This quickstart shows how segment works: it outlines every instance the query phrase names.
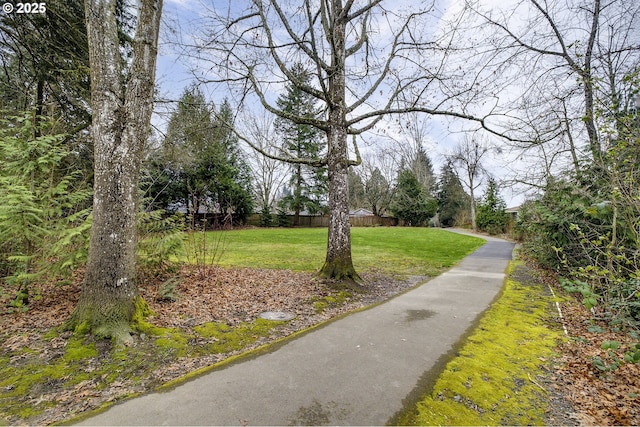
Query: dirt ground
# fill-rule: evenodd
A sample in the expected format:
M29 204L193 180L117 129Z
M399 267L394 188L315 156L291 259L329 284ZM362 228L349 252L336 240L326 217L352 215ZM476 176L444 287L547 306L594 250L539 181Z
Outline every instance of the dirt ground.
M49 390L34 392L23 398L22 404L27 405L48 399L55 403L36 416L25 419L5 416L0 393L0 419L11 424L48 424L57 422L132 394L151 390L164 383L239 353L249 350L355 309L385 300L412 287L426 277L398 280L372 272L363 275L366 283L363 289L340 303L332 304L338 297L338 292L309 273L253 269L225 269L214 267L184 266L170 282L166 276L146 280L141 285L140 292L155 314L148 319L156 326L177 328L187 331L199 324L213 321L225 323L231 326L254 320L261 313L267 311L283 311L295 314L296 318L287 324L239 351L193 357L167 358L142 381L132 382L120 377L101 389L96 381L84 381L70 389L52 383ZM561 305L570 339L558 349L559 354L542 383L549 391L548 425L640 425L640 372L637 365L625 363L614 369L603 371L594 364L594 357L610 363L616 356L601 347L603 342L617 341L622 344L616 352L621 359L635 341L625 332L612 333L605 323L595 328L589 312L575 300L569 299ZM60 333L54 340L45 338L47 332L62 325L69 316L79 297L81 276L80 271L71 284L60 286L53 284L43 285L31 300L28 311L11 313L6 309L10 295L4 291L0 306L0 356L22 348L34 349L38 357L53 357L63 352L71 333ZM109 341L96 342L101 354L92 363L96 364L113 349ZM329 302L320 313L316 302L323 300ZM136 340L143 349L144 337L137 336ZM175 297L175 301L158 299L163 296Z

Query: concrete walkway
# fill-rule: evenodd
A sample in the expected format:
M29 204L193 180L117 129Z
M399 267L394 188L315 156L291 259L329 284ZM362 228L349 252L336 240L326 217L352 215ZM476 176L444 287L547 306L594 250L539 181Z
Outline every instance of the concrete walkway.
M452 269L414 289L373 308L350 315L290 341L269 353L212 371L166 392L149 394L126 401L83 421L85 425L385 425L406 405L412 404L418 396L440 372L459 342L496 297L502 288L505 270L512 255L513 244L495 238L487 238L487 243Z

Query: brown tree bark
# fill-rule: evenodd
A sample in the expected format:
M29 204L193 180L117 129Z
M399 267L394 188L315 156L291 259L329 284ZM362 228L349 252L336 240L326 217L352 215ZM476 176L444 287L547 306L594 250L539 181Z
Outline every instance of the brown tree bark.
M158 35L163 0L142 0L136 34L133 44L133 57L126 81L123 76L123 62L120 55L115 0L85 0L85 6L90 57L91 77L92 134L95 155L93 218L88 261L80 299L68 324L69 328L89 330L97 336L114 338L119 341L129 341L133 316L140 302L136 280L136 220L138 181L144 146L149 133L153 101Z

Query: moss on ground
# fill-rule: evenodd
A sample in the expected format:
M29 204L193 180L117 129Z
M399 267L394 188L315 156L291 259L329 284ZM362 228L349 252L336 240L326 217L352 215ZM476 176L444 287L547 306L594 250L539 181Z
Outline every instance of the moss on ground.
M73 335L69 340L65 348L65 353L63 358L67 363L92 358L98 356L98 352L94 343L84 341L86 340L81 336Z
M346 290L342 290L335 294L329 295L319 299L314 302L314 308L317 314L321 314L329 308L333 308L338 307L342 305L348 300L353 297L353 292Z
M255 342L260 338L269 336L272 329L286 322L276 322L259 318L254 321L249 323L242 323L234 328L229 327L228 325L215 322L210 322L194 328L195 332L204 338L214 341L206 344L206 347L209 353L225 353L231 351L238 351Z
M84 361L98 356L95 345L78 336L71 336L66 344L64 352L58 355L51 355L43 354L36 349L22 347L18 349L0 357L0 410L0 414L12 423L17 419L26 420L39 414L46 409L55 405L55 401L49 394L51 390L69 384L82 377ZM58 336L47 332L46 336L50 340Z
M139 335L134 346L120 346L104 340L97 340L89 335L53 330L45 331L40 338L44 341L57 340L61 345L57 354L44 354L39 348L19 347L0 354L0 424L40 424L37 417L48 409L55 406L60 398L67 394L86 392L88 396L126 383L131 385L131 390L135 390L135 385L147 381L147 386L154 370L174 361L179 357L236 352L271 334L272 330L286 323L259 319L233 326L213 322L197 326L190 332L175 328L162 328L153 325L146 320L144 307L140 308L134 327Z
M411 408L397 420L398 424L407 425L543 425L546 405L546 392L535 380L553 355L554 349L563 336L561 329L554 319L553 300L546 288L535 279L535 274L519 260L510 264L503 294L484 315L477 328L467 340L454 359L450 361L436 382L432 391L421 399L415 408Z

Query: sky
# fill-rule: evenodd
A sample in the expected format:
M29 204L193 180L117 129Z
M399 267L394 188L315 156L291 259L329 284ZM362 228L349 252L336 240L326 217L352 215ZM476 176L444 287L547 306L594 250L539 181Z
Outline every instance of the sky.
M191 68L193 60L181 55L181 47L174 41L179 40L190 42L190 34L201 32L208 25L205 17L212 6L227 5L227 1L213 0L165 0L158 62L157 79L159 102L153 120L154 125L160 134L165 129L169 114L183 90L195 80ZM455 146L465 135L459 131L468 125L448 119L435 119L418 115L410 119L424 122L417 125L427 130L423 144L430 156L436 173L440 170L446 155L453 151ZM366 141L360 149L365 152L380 144L392 144L392 140L407 139L398 129L395 119L391 118L378 128L384 128L385 136L379 132L362 135ZM514 163L514 156L505 149L494 149L485 160L485 166L498 180L507 178L510 164ZM501 194L508 206L517 206L525 199L521 189L503 188ZM461 0L440 0L436 7L436 15L449 16L461 5ZM204 94L213 102L219 104L225 96L216 86L206 85L202 87ZM395 0L394 6L410 10L413 4L422 4L422 0ZM496 137L486 137L488 142L502 148L505 144Z

